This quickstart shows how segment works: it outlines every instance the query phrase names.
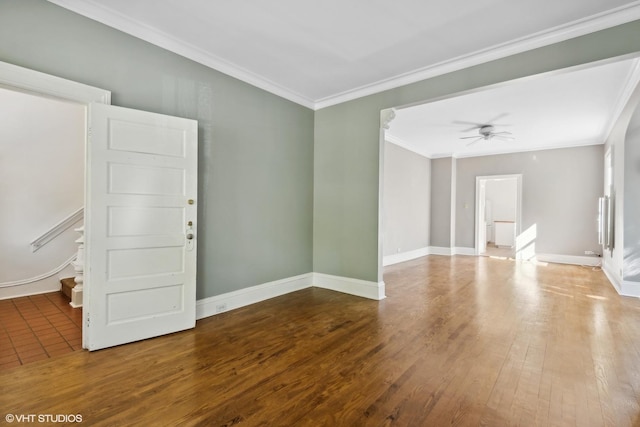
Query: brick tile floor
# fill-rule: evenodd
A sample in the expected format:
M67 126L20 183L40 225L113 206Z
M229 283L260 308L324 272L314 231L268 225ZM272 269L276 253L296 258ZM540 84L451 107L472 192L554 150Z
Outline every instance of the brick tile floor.
M82 308L72 308L69 304L69 300L60 292L51 293L5 300L0 300L0 370L26 364L32 362L61 355L81 349L82 336L81 332Z

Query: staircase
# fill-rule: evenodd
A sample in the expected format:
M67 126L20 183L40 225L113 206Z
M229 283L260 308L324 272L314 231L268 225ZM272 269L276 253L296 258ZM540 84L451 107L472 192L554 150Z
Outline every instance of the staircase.
M61 291L70 301L70 305L75 308L82 307L83 291L83 286L84 278L83 274L84 266L84 226L75 229L75 231L81 234L80 238L75 241L78 243L78 251L76 259L72 264L74 268L76 276L69 278L64 278L60 280L61 284Z
M64 278L60 280L61 284L61 291L70 301L72 297L72 291L73 289L76 285L75 281L73 277L68 277L70 278Z

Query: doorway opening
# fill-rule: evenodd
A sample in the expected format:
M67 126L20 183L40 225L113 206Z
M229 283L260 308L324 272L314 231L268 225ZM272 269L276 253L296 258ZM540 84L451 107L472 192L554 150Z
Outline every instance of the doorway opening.
M520 232L521 225L522 187L522 175L518 174L508 175L482 176L476 177L476 203L475 210L476 224L475 249L476 255L515 259L518 253L516 249L516 239Z
M93 103L102 104L111 104L111 92L109 91L86 85L11 64L0 62L0 87L11 91L27 93L39 97L62 101L71 105L81 106L84 111L84 117L71 124L67 124L68 127L81 128L76 130L81 136L81 144L86 147L87 141L87 125L86 114L89 104ZM84 341L85 334L83 329L81 337ZM85 161L84 151L80 157ZM82 294L81 284L78 291Z

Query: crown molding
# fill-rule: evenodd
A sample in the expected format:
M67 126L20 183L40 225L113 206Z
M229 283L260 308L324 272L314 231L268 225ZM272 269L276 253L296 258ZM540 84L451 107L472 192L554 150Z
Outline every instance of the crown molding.
M488 150L480 152L461 152L433 153L417 150L416 147L402 139L388 133L385 134L385 141L391 143L416 154L432 160L443 158L464 158L490 156L496 155L511 154L542 151L558 149L573 148L604 144L604 140L594 139L575 141L560 145L546 145L522 149L505 148Z
M525 37L517 39L396 76L316 100L310 98L291 90L263 77L159 30L112 10L93 0L47 0L52 3L131 35L194 61L303 106L316 110L413 83L423 80L527 51L640 19L640 0L617 8Z
M595 139L590 139L588 140L574 141L569 143L565 143L561 145L556 145L550 144L516 150L507 148L501 149L489 150L481 152L460 153L460 152L449 154L451 155L440 155L432 156L432 158L451 157L459 159L464 158L490 156L497 155L522 153L543 151L561 149L575 148L598 145L603 145L605 140Z
M633 3L553 28L484 49L406 73L314 101L316 110L413 83L481 64L570 39L640 19L640 1L634 1Z
M150 43L213 69L288 100L314 110L315 105L314 101L306 97L230 62L183 41L155 28L128 17L92 0L48 0L49 2L96 21Z

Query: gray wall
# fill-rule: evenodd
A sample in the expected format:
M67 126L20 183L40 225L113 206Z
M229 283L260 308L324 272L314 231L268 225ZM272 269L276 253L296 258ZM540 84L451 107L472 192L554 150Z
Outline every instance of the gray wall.
M624 231L623 280L640 282L640 108L636 107L630 121L628 130L626 134L624 149Z
M383 252L384 256L429 247L431 168L429 159L391 143L385 141L384 166L384 191L383 195L384 217L384 231Z
M448 248L452 246L451 237L451 210L452 162L453 158L440 158L436 159L432 159L431 178L432 187L431 190L431 211L430 226L431 246Z
M379 192L380 110L422 101L509 80L640 51L640 20L630 23L480 65L465 69L316 111L315 118L314 159L314 271L373 281L382 280L382 270L378 265L378 202ZM432 246L434 237L432 228Z
M256 88L177 55L68 11L43 0L0 0L0 60L112 91L112 104L199 120L199 185L198 298L203 298L274 280L310 272L312 268L313 162L313 111Z
M475 196L476 176L522 174L522 232L535 225L536 230L535 251L542 254L583 255L585 250L599 251L597 231L598 199L602 194L604 145L591 146L457 159L456 247L474 247L475 229Z

